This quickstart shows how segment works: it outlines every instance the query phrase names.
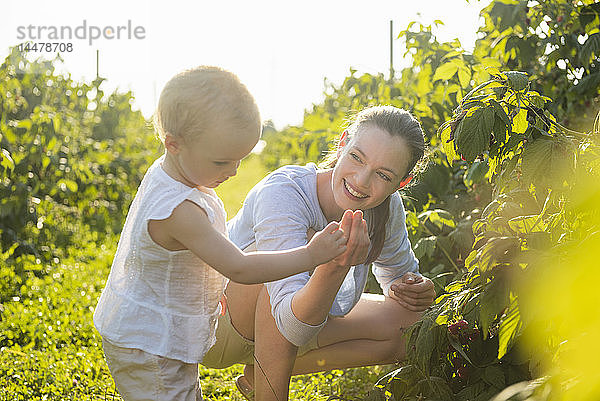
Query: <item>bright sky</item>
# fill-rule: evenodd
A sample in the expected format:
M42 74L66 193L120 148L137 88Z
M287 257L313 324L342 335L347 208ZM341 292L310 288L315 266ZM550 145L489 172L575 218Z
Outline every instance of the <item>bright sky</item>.
M28 26L57 26L68 26L74 30L86 21L87 39L48 40L49 28L42 32L44 41L73 43L72 53L61 53L65 63L60 71L67 71L76 80L92 81L96 74L96 49L100 55L99 65L100 75L108 79L103 85L104 92L132 90L136 98L135 108L141 109L146 117L153 113L160 90L168 79L181 70L202 64L221 66L236 73L256 98L263 118L273 120L277 127L301 123L304 110L323 99L324 78L338 85L348 75L350 67L365 73L389 72L389 21L394 20L394 37L414 19L429 25L436 18L446 23L437 33L439 40L458 38L466 49L472 48L480 21L478 13L490 0L421 0L417 1L395 0L306 0L302 1L266 0L193 1L171 0L130 1L122 0L85 1L79 0L48 1L40 0L3 0L3 15L0 27L0 56L3 62L10 46L20 43L18 26L28 35ZM129 22L144 29L144 39L127 39L127 31L121 30L122 39L98 39L89 44L91 25L99 28L125 26ZM394 68L401 69L404 49L401 41L394 39ZM51 59L56 53L36 53ZM32 30L37 40L37 27Z

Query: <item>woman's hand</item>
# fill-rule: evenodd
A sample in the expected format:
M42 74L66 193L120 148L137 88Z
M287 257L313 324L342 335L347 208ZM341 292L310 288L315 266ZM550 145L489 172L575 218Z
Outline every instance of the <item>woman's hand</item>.
M410 311L420 312L426 310L433 302L436 296L433 282L428 278L412 272L409 272L393 282L390 289L389 296Z
M362 211L358 210L354 212L350 210L346 210L340 222L340 227L347 239L346 247L346 251L329 262L339 266L348 267L361 264L365 262L369 251L370 241L368 234L366 221L364 220Z
M339 224L344 236L347 240L346 251L332 260L317 267L306 284L294 294L291 303L293 314L301 321L310 325L319 325L326 319L335 297L351 265L361 264L366 258L369 246L369 240L365 222L360 211L354 212L347 210L344 214ZM314 230L308 230L307 235L309 239L314 234Z

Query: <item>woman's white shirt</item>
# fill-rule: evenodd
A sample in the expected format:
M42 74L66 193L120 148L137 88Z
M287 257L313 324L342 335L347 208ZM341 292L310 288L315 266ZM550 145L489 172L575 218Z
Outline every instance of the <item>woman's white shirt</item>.
M268 175L249 192L240 211L228 224L229 237L241 250L254 243L259 251L284 250L304 245L308 242L307 233L309 227L319 232L328 224L318 202L317 191L317 167L312 162L305 166L285 166ZM384 294L388 294L392 282L407 272L418 272L418 262L411 248L405 224L405 213L401 198L397 192L391 196L390 209L390 218L387 224L384 246L380 255L373 265L372 270ZM305 344L319 331L326 322L316 326L306 324L295 317L291 308L291 302L294 294L306 284L311 276L306 272L280 280L266 283L270 298L272 312L279 330L290 342L298 346ZM356 305L364 289L368 274L368 266L362 264L351 267L337 293L329 314L335 316L345 315Z

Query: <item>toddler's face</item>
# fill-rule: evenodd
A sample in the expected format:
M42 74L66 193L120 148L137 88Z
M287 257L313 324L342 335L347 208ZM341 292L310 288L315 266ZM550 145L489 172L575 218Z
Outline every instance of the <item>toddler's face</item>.
M235 175L242 159L249 154L259 140L260 132L242 131L226 128L217 128L201 135L197 138L187 140L176 156L179 166L180 173L190 186L198 186L210 188L215 188L230 177Z

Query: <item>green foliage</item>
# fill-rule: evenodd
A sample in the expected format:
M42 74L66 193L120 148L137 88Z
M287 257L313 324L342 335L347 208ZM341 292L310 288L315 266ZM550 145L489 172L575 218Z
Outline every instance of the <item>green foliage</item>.
M131 112L132 93L105 96L100 87L103 79L97 79L90 85L73 82L70 78L57 74L51 61L28 61L15 49L0 67L0 143L2 154L0 166L0 250L15 258L24 255L32 255L44 262L65 256L64 251L68 246L75 243L73 234L93 232L96 239L120 230L133 195L150 161L157 157L159 147L140 112Z
M532 2L525 0L498 0L491 3L482 13L485 23L479 32L485 36L477 42L475 53L485 53L500 60L505 69L524 71L531 77L532 89L541 93L551 94L554 101L549 107L553 115L565 116L565 122L576 116L572 121L581 129L592 121L595 113L589 109L591 99L598 95L600 79L599 50L600 4L592 0L576 1L563 1L555 0Z
M493 101L507 108L509 121L499 144L493 134L479 157L490 165L488 176L492 185L494 198L473 224L474 241L472 250L465 261L466 272L462 278L446 286L444 292L418 323L411 327L408 334L408 364L378 383L387 399L477 399L486 400L509 385L533 379L540 373L540 360L550 360L558 350L553 344L560 343L553 320L544 320L530 313L523 314L519 300L527 294L528 285L551 260L567 258L566 250L576 247L600 227L592 217L596 208L573 208L578 202L570 195L581 185L579 177L598 174L598 140L588 135L572 136L573 132L557 124L551 114L537 115L522 122L518 122L518 104L511 105L509 100L517 97L510 83L502 98L494 100L495 92L479 96L479 108L489 110L499 118ZM453 119L439 128L442 132L450 126L460 129L457 119L466 116L459 105ZM456 135L450 141L459 154L466 153ZM525 332L535 331L536 344L524 343ZM434 236L420 238L414 249L417 254L423 241L431 242L439 239ZM523 99L539 96L520 84ZM554 383L555 393L565 384ZM488 136L487 131L481 130L475 134ZM541 130L538 118L545 120ZM562 380L572 381L573 377L568 376ZM535 107L525 101L525 107ZM485 88L481 86L472 95ZM560 156L552 155L558 150Z
M378 385L396 399L488 399L508 385L532 379L539 372L539 359L550 359L558 350L550 345L558 341L552 321L542 321L534 315L522 315L519 301L527 287L522 285L540 267L538 259L550 260L547 255L557 255L566 245L572 246L600 227L589 222L591 210L580 209L575 212L570 208L574 203L571 195L579 177L598 169L598 146L590 136L567 129L557 122L545 105L551 100L533 91L523 72L491 73L492 79L471 90L459 103L449 121L441 125L438 131L444 143L443 147L450 163L459 158L473 163L465 176L465 182L482 175L488 178L492 186L493 199L473 224L474 241L472 250L465 261L466 274L460 279L446 286L445 292L408 333L408 364ZM535 328L541 346L523 346L522 337L529 328ZM430 236L419 240L415 249L416 253L422 241L432 242L438 239ZM395 390L396 380L404 384L403 391Z
M26 273L16 276L11 268L3 267L0 271L0 283L10 283L8 288L3 286L0 291L3 307L0 324L0 399L31 400L53 399L94 400L99 396L115 393L114 384L103 359L100 336L92 326L91 315L104 284L114 249L104 245L96 247L95 243L89 242L84 250L71 249L71 255L58 264L39 265L32 255L22 255L10 264L14 269ZM34 273L40 270L48 274L38 277ZM6 266L6 259L2 256L0 264ZM116 242L116 238L111 238L112 247ZM18 288L17 295L11 284Z

